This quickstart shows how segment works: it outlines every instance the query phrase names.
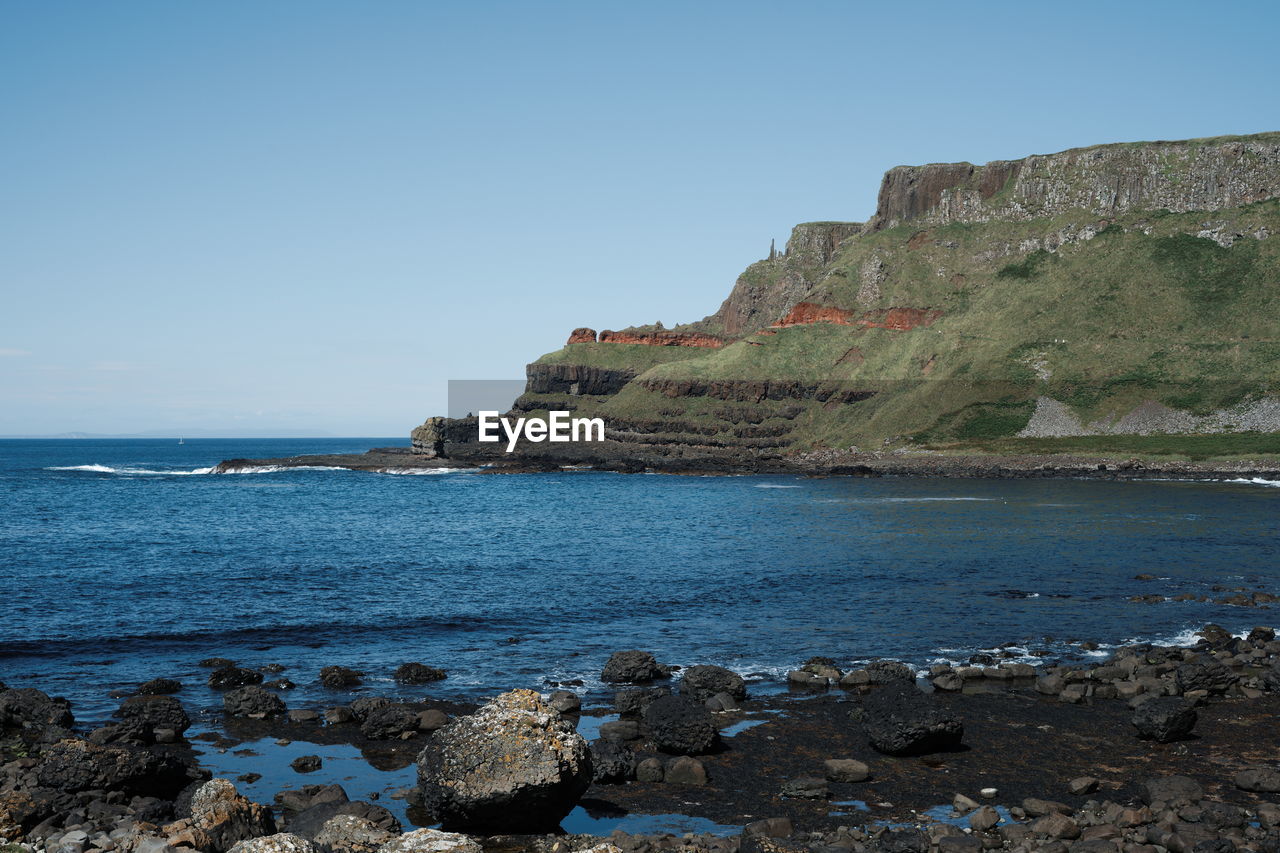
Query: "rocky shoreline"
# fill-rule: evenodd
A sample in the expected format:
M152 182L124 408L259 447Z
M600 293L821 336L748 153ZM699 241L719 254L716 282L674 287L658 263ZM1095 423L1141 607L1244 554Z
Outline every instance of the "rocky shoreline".
M0 850L246 853L277 851L516 851L631 853L653 850L975 853L980 850L1063 853L1266 853L1280 849L1280 776L1276 720L1280 710L1280 644L1271 628L1256 628L1244 638L1207 625L1193 647L1129 646L1094 660L1027 663L1021 648L974 655L965 666L936 665L923 675L894 660L854 666L814 657L787 675L788 691L771 693L717 666L667 667L642 650L616 653L601 674L617 693L584 699L561 684L545 696L526 690L504 694L483 707L351 693L361 674L326 666L319 679L347 704L290 709L280 695L288 678L210 658L209 684L222 691L223 708L213 716L183 704L180 684L160 677L125 695L111 724L78 729L69 703L32 687L0 686ZM318 755L301 755L290 765L298 780L263 805L237 791L260 774L214 779L199 754L266 738L285 744L351 744L378 770L416 769L416 782L390 796L410 802L407 816L416 829L379 802L352 800L340 783L307 784L322 762ZM645 831L644 815L684 815L711 831L676 835ZM556 827L572 810L616 831L566 835ZM400 683L430 683L446 675L433 667L408 663L395 672Z
M1280 461L1256 460L1196 462L1180 460L1146 460L1114 455L965 455L923 451L850 452L826 451L775 457L712 456L683 458L598 455L589 457L522 454L459 458L433 457L404 448L376 448L361 454L306 455L276 458L224 460L214 467L213 474L229 474L292 468L338 468L377 473L427 473L436 471L471 470L491 474L592 470L622 473L659 473L693 475L721 474L726 475L757 474L772 475L989 479L1224 480L1249 479L1280 480Z

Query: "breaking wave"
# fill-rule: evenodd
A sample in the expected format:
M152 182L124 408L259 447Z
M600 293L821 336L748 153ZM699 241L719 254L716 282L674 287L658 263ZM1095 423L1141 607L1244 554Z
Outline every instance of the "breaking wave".
M441 468L424 469L420 468L387 468L379 469L374 473L393 475L404 475L408 476L419 475L436 475L452 473L463 473L480 471L476 468L451 468L445 467Z
M43 469L50 471L75 471L97 473L126 475L181 476L209 474L213 472L212 466L187 470L179 469L161 470L133 467L123 467L119 468L98 464L85 464L87 465L63 466L53 466Z
M1269 480L1259 477L1252 478L1239 478L1225 481L1231 483L1239 483L1259 485L1269 487L1280 487L1280 481L1273 480Z

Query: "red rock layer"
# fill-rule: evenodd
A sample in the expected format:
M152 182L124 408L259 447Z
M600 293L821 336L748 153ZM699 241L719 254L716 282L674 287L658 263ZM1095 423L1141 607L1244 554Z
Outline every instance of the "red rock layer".
M596 342L597 336L596 330L585 327L581 327L573 330L567 341L566 345L578 343L591 343Z
M662 331L642 333L620 332L605 330L600 332L598 339L600 343L615 343L660 346L675 346L709 348L719 348L725 346L725 341L715 336L701 333L686 333Z
M821 324L853 325L907 331L918 327L930 325L943 315L940 310L913 308L892 308L869 311L857 318L850 310L801 301L795 305L774 328L798 325Z

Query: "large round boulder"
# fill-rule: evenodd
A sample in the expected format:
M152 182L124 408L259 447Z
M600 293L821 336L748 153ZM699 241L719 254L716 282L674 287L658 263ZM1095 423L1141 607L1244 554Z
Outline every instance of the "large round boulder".
M42 691L34 688L14 688L0 690L0 729L12 727L27 727L42 728L49 726L68 728L73 725L74 721L69 702L62 698L52 698Z
M1190 734L1198 718L1194 703L1186 698L1174 696L1152 698L1142 703L1135 710L1131 722L1137 730L1139 737L1165 743L1184 738Z
M127 724L136 725L153 735L156 730L170 730L179 737L189 728L191 721L180 701L171 696L146 694L126 698L116 713Z
M601 678L604 682L613 683L639 684L651 682L656 679L669 677L669 669L659 664L651 653L638 650L626 650L613 653L604 667Z
M592 781L592 768L588 744L560 714L531 690L516 690L501 695L471 715L458 718L437 731L418 757L418 782L425 808L447 829L476 830L490 834L553 831L575 805Z
M655 748L666 753L681 755L695 755L709 752L717 746L719 738L711 712L702 704L684 695L668 695L657 698L646 707L643 714L644 727Z
M215 778L201 785L192 795L190 806L192 828L206 835L217 850L226 850L240 842L271 835L276 832L276 825L270 810L261 804L255 803L240 795L232 782L222 778Z
M862 725L874 748L883 753L894 755L923 754L945 750L959 745L963 736L963 725L959 717L932 701L912 684L893 682L877 689L865 698L862 711Z
M249 685L228 691L223 697L225 711L228 715L263 719L283 715L287 709L284 702L277 695L258 685Z
M725 693L738 700L746 699L746 686L744 680L737 674L723 667L711 665L698 665L688 668L683 674L679 687L680 693L700 703L721 693Z

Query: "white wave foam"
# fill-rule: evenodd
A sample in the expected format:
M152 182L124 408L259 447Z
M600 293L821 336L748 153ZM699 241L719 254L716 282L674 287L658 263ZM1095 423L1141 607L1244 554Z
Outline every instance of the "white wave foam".
M1239 478L1224 481L1230 483L1239 483L1259 485L1267 487L1280 487L1280 481L1270 480L1258 477L1252 478Z
M385 468L376 470L375 473L393 475L415 476L416 475L436 475L454 473L475 472L481 470L477 468L433 468L429 469L415 468Z
M300 466L268 465L254 466L250 465L224 469L216 473L225 474L264 474L291 471L340 471L348 469L336 466Z
M98 464L89 464L74 466L52 466L45 469L52 471L78 471L135 476L139 475L162 476L184 476L210 474L214 468L209 467L186 470L177 469L161 470L132 467L116 468Z

